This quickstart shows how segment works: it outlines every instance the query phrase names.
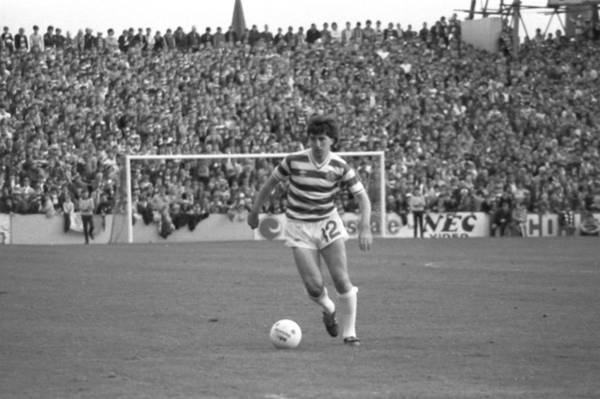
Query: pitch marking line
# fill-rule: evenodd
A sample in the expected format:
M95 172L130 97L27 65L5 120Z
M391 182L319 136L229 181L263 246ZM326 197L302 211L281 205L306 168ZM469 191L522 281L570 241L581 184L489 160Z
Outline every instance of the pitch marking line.
M444 263L440 262L430 262L424 264L424 267L433 268L444 268L448 267L448 265Z

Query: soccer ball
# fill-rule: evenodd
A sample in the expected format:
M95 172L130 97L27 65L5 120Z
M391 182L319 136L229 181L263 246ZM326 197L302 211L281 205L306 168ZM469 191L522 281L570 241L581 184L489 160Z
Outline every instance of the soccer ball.
M298 324L292 320L282 319L273 324L270 331L270 339L274 346L279 349L289 349L296 348L300 343L302 336L301 330Z

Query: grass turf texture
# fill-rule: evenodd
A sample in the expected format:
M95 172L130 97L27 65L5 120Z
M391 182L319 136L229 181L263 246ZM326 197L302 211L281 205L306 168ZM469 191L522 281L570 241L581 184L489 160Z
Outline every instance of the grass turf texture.
M600 246L597 238L556 239L377 240L370 255L360 254L355 241L348 242L351 275L359 290L358 332L363 344L358 349L343 345L341 338L330 338L321 323L321 312L305 295L288 249L278 242L252 242L113 246L4 246L0 251L0 398L245 398L293 399L298 398L600 398ZM283 317L297 321L303 330L303 340L296 350L275 350L267 336L272 324Z

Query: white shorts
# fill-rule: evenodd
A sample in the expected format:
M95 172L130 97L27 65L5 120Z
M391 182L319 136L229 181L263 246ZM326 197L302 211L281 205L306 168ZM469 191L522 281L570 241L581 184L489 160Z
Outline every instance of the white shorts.
M334 211L328 218L314 222L308 222L287 218L284 233L285 241L285 245L291 247L297 247L311 249L323 249L335 241L340 239L347 240L349 236L338 213Z

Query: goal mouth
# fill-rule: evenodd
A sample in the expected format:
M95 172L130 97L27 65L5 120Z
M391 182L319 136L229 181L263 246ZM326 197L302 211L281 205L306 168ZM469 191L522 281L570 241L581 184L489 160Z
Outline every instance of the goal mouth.
M160 196L160 191L164 190L167 198L172 195L178 201L192 207L195 220L199 223L206 217L213 216L215 212L207 212L197 193L186 196L176 189L172 193L169 185L190 184L197 188L202 185L202 202L207 191L214 196L216 191L215 184L223 184L224 179L230 186L235 185L241 187L251 183L255 192L278 163L290 153L251 154L237 153L233 154L193 154L127 155L122 158L121 177L114 208L110 243L123 243L148 242L147 239L136 238L136 233L140 226L133 226L137 223L147 223L149 218L156 224L156 236L166 238L169 234L169 211L161 211L160 204L153 203L152 214L141 215L138 208L140 201L153 202L156 198L150 197L146 187L152 187L152 195ZM366 189L372 204L371 215L374 235L386 236L386 228L379 228L386 225L386 216L385 153L381 151L357 151L353 152L335 152L353 167ZM253 194L239 190L229 190L231 194L226 196L231 206L238 198L238 193L248 204L253 198ZM248 179L248 173L253 180L249 183L243 179ZM164 209L169 209L174 204L169 203ZM277 194L285 196L283 190ZM179 180L173 182L172 176ZM218 213L227 213L220 209ZM244 225L239 228L248 228Z

